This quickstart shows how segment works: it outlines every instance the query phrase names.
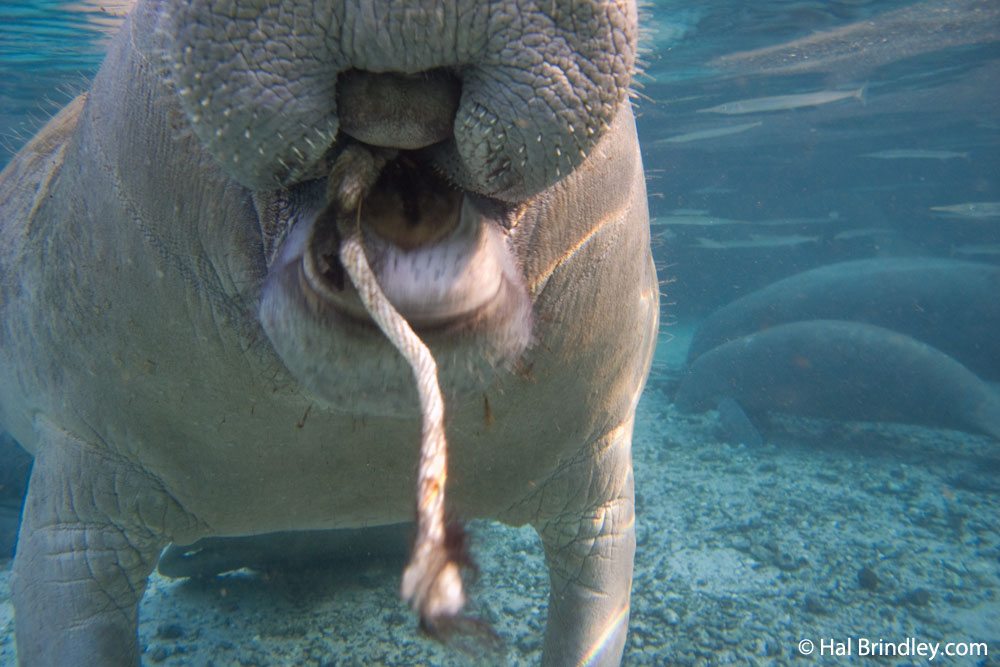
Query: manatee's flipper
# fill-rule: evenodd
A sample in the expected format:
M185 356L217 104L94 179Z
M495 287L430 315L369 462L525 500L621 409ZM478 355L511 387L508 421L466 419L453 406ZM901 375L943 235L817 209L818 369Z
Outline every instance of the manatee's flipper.
M717 431L720 438L727 442L734 444L743 444L750 447L758 447L764 445L764 440L760 432L741 405L735 399L728 397L723 397L717 406L718 414L718 427Z
M0 505L0 562L13 557L15 551L17 539L17 535L20 523L20 508L15 508L8 506Z
M14 553L22 506L32 463L32 457L20 447L7 431L0 431L0 560L12 557Z
M286 531L241 537L207 537L187 546L171 545L161 555L157 569L160 574L169 577L209 578L228 571L243 568L265 571L314 567L327 567L333 562L350 562L367 563L373 558L384 558L405 563L413 527L410 522L365 528L304 531Z
M57 432L40 448L31 474L12 577L12 593L17 613L15 629L21 667L139 665L137 634L138 604L158 554L167 539L158 534L165 521L178 520L179 509L147 474L106 452L91 447Z
M535 525L543 544L551 585L543 655L543 665L617 666L620 662L627 633L635 541L634 518L634 483L631 462L631 439L633 422L631 418L594 444L592 455L575 459L545 485L542 512L554 512L552 518ZM554 505L545 507L546 500Z
M25 451L9 433L0 429L0 505L15 503L20 507L27 485L32 463L32 456Z

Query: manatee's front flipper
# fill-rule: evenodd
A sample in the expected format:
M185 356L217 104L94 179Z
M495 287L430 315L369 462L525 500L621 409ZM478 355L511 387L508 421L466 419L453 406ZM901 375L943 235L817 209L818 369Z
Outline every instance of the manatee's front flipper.
M157 567L159 574L169 577L209 578L228 571L244 568L261 571L283 570L290 571L316 567L328 568L333 564L348 566L352 563L367 564L374 558L391 559L402 569L409 554L413 528L412 522L362 528L301 531L284 531L241 537L208 537L186 546L173 544L162 553Z
M140 665L137 637L137 610L147 579L166 540L159 532L164 523L175 519L179 509L150 477L129 463L58 433L40 445L31 476L13 569L12 590L16 611L15 626L19 662L23 667Z
M5 431L0 431L0 560L11 558L14 553L24 497L32 463L32 457L20 447L16 441Z
M593 445L591 454L571 462L544 486L542 513L554 512L554 517L535 525L543 542L551 584L543 663L549 665L618 666L626 640L635 543L634 516L634 483L631 462L631 439L633 422L631 418Z
M730 397L724 397L719 402L717 407L718 413L718 420L716 433L722 440L734 444L742 444L752 447L760 447L764 445L765 441L760 431L738 401Z

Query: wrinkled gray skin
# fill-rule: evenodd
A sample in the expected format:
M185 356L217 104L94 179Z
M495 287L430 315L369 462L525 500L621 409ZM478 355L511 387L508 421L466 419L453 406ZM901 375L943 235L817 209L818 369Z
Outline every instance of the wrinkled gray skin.
M618 664L625 639L634 547L631 443L634 409L650 364L658 311L641 162L627 93L636 34L635 5L592 2L372 2L363 10L336 4L194 1L140 2L115 42L88 95L67 107L13 160L0 181L0 423L35 456L13 575L18 657L23 665L138 665L137 605L157 556L166 543L282 530L350 527L412 520L420 422L410 368L358 308L352 286L337 290L309 270L310 228L320 207L331 159L348 139L337 135L339 117L365 142L425 149L423 161L464 188L461 225L409 250L381 238L376 218L361 216L367 254L385 291L428 343L440 363L450 449L446 504L458 518L490 517L515 525L531 523L542 537L552 585L544 650L546 664L575 664L594 649L594 664ZM438 68L418 105L408 104L407 86L370 72L415 73ZM384 95L384 116L370 120L353 106L366 95ZM344 90L337 90L338 71L369 70Z

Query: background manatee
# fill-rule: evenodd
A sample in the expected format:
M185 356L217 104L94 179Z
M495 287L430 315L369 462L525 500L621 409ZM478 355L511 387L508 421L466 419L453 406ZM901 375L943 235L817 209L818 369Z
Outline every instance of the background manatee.
M952 356L985 379L1000 381L1000 343L994 333L1000 329L1000 266L938 258L878 258L843 262L824 266L787 277L730 303L714 312L700 323L688 353L689 363L714 347L761 329L797 320L826 319L852 320L878 325L912 336Z
M12 575L19 660L25 665L138 665L137 605L158 555L168 543L189 544L206 537L376 526L411 520L421 423L411 370L368 317L338 262L338 228L329 224L327 193L362 175L373 184L357 215L366 254L381 287L433 351L445 397L449 447L446 504L451 514L532 525L541 537L552 582L543 657L546 664L618 664L625 640L635 539L631 439L635 407L649 369L657 325L659 292L650 252L645 185L632 112L626 101L637 34L635 3L589 2L244 2L141 0L123 26L89 92L65 108L16 156L0 176L0 421L35 457ZM397 109L413 99L414 81L427 81L409 118ZM370 95L385 101L385 113L367 119ZM346 156L362 156L339 172Z
M779 325L727 342L698 357L686 370L674 400L680 410L697 413L714 408L720 399L733 398L750 414L774 411L805 416L858 421L898 422L974 431L1000 439L1000 395L960 363L928 345L903 334L867 324L846 321L812 320Z

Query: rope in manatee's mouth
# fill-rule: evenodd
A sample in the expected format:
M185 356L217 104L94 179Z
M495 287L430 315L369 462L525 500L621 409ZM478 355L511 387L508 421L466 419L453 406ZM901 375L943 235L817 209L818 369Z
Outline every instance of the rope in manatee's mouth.
M366 310L383 333L410 364L418 390L422 417L422 428L417 487L417 518L416 537L410 560L403 573L400 594L420 615L422 629L435 636L454 630L490 636L491 632L478 621L459 616L466 602L460 568L470 564L465 554L460 526L446 524L444 514L447 471L447 446L444 425L444 405L433 355L385 295L367 261L360 228L362 201L396 152L351 145L342 152L332 168L327 187L328 206L322 217L334 216L341 239L339 254L340 262L355 287Z

